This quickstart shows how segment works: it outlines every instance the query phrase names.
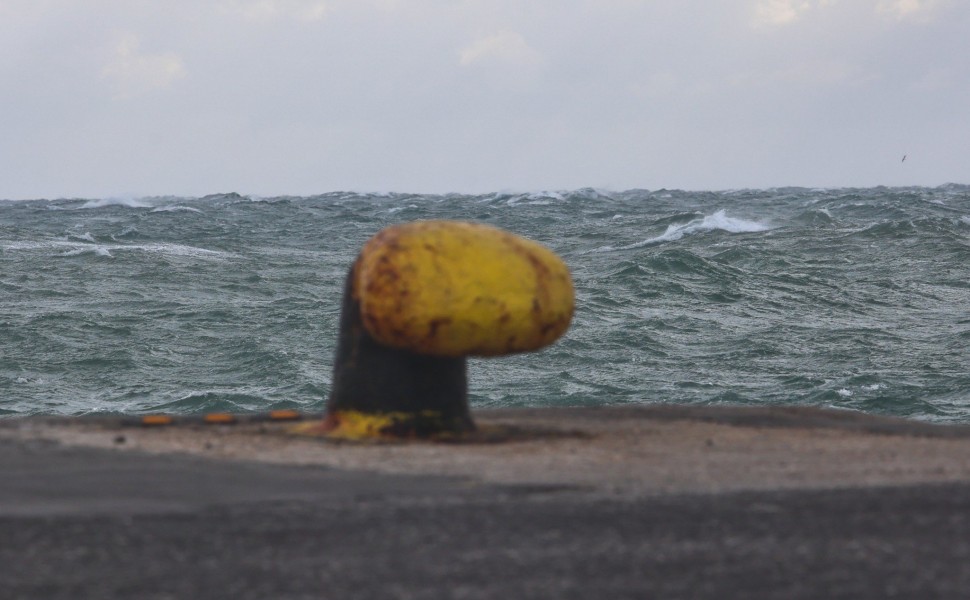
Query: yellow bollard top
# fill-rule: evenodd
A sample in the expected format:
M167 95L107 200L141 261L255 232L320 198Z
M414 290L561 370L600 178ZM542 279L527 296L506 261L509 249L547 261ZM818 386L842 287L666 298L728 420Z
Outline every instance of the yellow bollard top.
M487 225L453 221L419 221L385 228L366 243L356 262L352 292L366 329L381 344L423 354L448 357L472 355L491 356L538 349L555 341L567 330L574 310L574 291L568 268L558 256L538 243Z

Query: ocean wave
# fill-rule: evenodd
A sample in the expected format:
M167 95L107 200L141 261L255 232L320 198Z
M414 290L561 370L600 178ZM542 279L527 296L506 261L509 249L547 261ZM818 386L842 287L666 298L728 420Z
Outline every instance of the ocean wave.
M153 213L166 212L190 212L203 213L200 209L182 205L168 205L154 208L151 212Z
M130 208L151 208L151 204L142 199L128 198L107 198L101 199L88 200L77 209L94 209L114 206L118 206Z
M31 241L9 242L1 247L7 251L23 251L60 249L65 251L56 256L65 257L70 257L90 254L111 257L113 251L136 251L186 257L203 258L232 258L233 254L225 252L178 244L140 244L136 245L84 243L61 240L49 240L47 241ZM89 242L94 242L93 237Z
M137 250L146 252L164 254L174 256L201 257L216 258L228 258L235 255L225 252L212 250L191 246L176 244L146 244L144 245L120 245L108 247L109 249L116 250Z
M94 210L115 207L138 209L153 209L153 213L168 210L198 210L178 203L193 200L189 198L185 198L174 196L156 196L152 197L120 197L82 200L78 199L43 201L48 203L44 208L50 211L69 211Z
M661 235L628 245L616 247L610 246L604 246L594 250L600 252L636 249L655 244L674 241L690 235L715 231L724 231L730 233L749 233L766 231L772 228L766 223L727 216L726 211L722 209L710 215L681 224L670 224L665 232Z
M86 232L82 234L68 234L68 239L75 239L90 243L96 243L96 241L90 232Z
M545 206L553 204L555 202L561 202L564 198L563 194L558 192L541 191L541 192L518 194L502 198L503 203L509 206L517 206L521 205L534 206Z
M414 204L408 204L410 205L392 207L386 211L390 214L394 214L403 211L408 210L419 209L418 205Z
M551 348L505 360L469 362L472 407L596 405L639 402L821 405L930 420L970 423L970 378L965 367L970 318L958 309L970 304L970 283L964 275L970 247L970 193L955 190L883 188L819 191L776 188L729 193L668 190L612 192L612 199L595 190L553 192L449 195L331 193L273 203L235 195L140 198L149 208L110 207L77 210L87 197L0 204L0 416L102 412L195 414L209 410L264 411L279 406L322 411L329 390L347 270L368 238L389 223L420 218L465 219L487 222L541 242L568 261L576 292L576 311L570 331ZM641 250L595 253L589 250L607 244ZM205 212L168 212L187 206ZM923 199L944 198L946 206Z
M828 208L822 207L820 208L814 208L803 212L794 217L794 221L801 224L817 227L828 226L837 221Z
M113 258L113 256L108 249L102 246L95 245L91 246L81 247L71 250L59 255L59 257L72 257L92 254L104 257Z

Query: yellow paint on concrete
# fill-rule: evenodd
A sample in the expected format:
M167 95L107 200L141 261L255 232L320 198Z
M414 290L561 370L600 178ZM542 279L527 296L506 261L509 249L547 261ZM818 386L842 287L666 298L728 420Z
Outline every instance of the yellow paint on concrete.
M333 439L359 441L386 438L390 439L409 435L409 425L421 421L427 424L441 419L440 414L435 411L423 411L414 414L403 412L369 413L357 411L338 411L329 414L325 420L298 424L289 429L290 433L301 435L322 436Z
M569 269L559 257L538 243L487 225L452 221L419 221L385 228L365 244L356 263L353 293L360 306L362 319L369 333L381 344L430 355L452 357L471 355L490 356L538 349L555 341L567 330L574 310L574 292Z

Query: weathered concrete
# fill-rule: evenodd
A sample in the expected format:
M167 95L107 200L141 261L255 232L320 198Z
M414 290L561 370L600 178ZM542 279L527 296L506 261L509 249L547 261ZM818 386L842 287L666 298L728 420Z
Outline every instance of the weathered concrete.
M970 580L970 430L839 412L798 409L686 408L659 406L640 408L488 411L475 414L477 423L535 432L534 439L501 444L340 444L282 435L283 425L147 429L118 427L116 420L11 420L0 422L0 597L7 598L322 598L514 598L518 597L609 598L964 598Z
M639 407L478 411L474 418L483 427L513 427L525 434L508 443L339 443L284 434L290 423L156 428L120 427L115 420L28 420L0 425L0 439L50 439L66 445L110 448L118 452L181 453L212 458L296 465L315 465L379 473L454 476L491 484L536 484L581 487L592 493L633 496L774 489L809 489L970 481L970 428L937 425L856 413L805 408L750 408L649 406Z

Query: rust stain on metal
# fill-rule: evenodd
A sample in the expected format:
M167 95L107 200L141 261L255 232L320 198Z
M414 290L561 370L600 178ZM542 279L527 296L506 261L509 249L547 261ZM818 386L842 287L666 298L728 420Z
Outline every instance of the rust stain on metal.
M439 317L441 318L432 319L428 324L428 330L429 328L428 337L433 338L437 333L439 328L445 325L447 325L453 322L453 319L449 317Z
M564 332L572 316L572 285L564 265L546 249L532 242L487 226L448 222L420 222L412 225L393 226L380 232L366 244L355 265L358 269L353 286L366 329L380 342L422 353L450 355L473 354L492 355L529 350L548 344ZM503 280L503 265L509 277Z

